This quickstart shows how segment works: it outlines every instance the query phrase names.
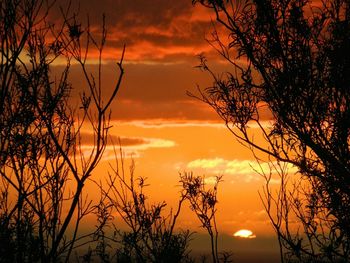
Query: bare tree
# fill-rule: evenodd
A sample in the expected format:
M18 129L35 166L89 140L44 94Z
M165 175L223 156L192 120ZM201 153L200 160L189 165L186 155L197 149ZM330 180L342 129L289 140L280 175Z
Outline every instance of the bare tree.
M117 262L152 262L156 263L181 262L193 262L189 255L188 247L191 235L190 231L186 230L175 230L176 223L180 213L185 196L180 197L177 208L166 213L167 205L165 201L158 203L151 203L146 192L147 183L145 177L139 177L135 178L135 166L133 160L130 166L129 172L126 172L122 150L120 150L120 160L116 159L116 164L110 167L114 171L108 175L107 183L107 187L99 183L102 195L99 211L106 211L98 216L104 223L105 228L111 227L115 234L112 238L108 238L103 229L98 229L102 249L109 245L116 248L116 258ZM127 229L123 230L115 225L111 225L115 213L118 215L120 220L125 223ZM104 241L106 235L108 240Z
M263 197L265 206L280 241L282 259L287 261L322 262L349 261L350 215L350 155L349 151L350 115L350 91L348 87L350 72L350 20L350 9L348 1L338 0L329 0L314 2L307 0L273 0L255 1L241 0L237 1L225 0L194 0L193 3L199 3L211 9L215 15L217 23L210 42L229 65L226 73L216 74L209 68L205 58L201 57L201 69L211 74L214 80L212 86L200 92L200 99L212 106L224 121L234 136L251 148L258 160L265 154L270 160L272 171L263 172L267 183ZM254 139L250 125L258 127L266 142L262 143ZM272 176L280 175L281 181L280 188L275 196L271 183ZM296 167L298 171L296 175L286 174L286 164ZM222 41L221 35L228 35L228 41ZM294 230L291 223L296 217L297 223ZM263 116L262 112L268 112L269 118Z
M0 262L68 262L72 251L84 237L78 234L79 225L84 216L92 212L91 201L83 196L83 190L101 158L107 143L107 136L109 128L110 106L120 87L124 71L122 66L124 51L118 64L119 72L114 90L109 94L102 94L101 74L102 68L102 52L107 37L104 20L100 40L95 39L90 32L89 23L85 28L78 22L75 14L61 8L62 22L55 25L49 22L54 1L44 0L5 0L0 3L0 161L1 192L0 209L1 222L0 227ZM73 87L69 81L70 66L74 63L80 66L86 89L81 95L80 105L74 109L69 104ZM81 129L83 125L90 125L94 139L94 146L89 155L82 151L81 144L83 139ZM90 48L97 50L99 55L99 69L96 76L90 74L87 68ZM66 65L60 74L52 72L52 64L64 60ZM108 97L104 102L102 96Z
M232 254L227 252L219 252L218 247L218 239L219 233L217 228L216 217L217 208L216 207L218 200L217 201L218 185L222 180L222 176L217 176L213 187L208 187L205 182L205 178L201 176L195 176L191 173L185 173L180 175L180 182L182 185L182 194L183 198L189 201L191 210L195 213L201 224L201 227L207 231L210 237L212 263L225 262L230 262Z

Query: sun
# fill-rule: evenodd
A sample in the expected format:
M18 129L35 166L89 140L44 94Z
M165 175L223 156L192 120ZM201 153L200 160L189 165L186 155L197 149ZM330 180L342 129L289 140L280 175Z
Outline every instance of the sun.
M251 231L246 229L242 229L238 231L233 234L234 237L245 238L249 239L256 238L256 235Z

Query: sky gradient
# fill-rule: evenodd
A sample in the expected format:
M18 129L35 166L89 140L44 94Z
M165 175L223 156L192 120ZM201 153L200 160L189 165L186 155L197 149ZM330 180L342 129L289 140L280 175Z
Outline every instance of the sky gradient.
M103 93L107 96L112 91L118 75L116 63L119 59L124 43L126 47L124 64L125 74L120 90L112 107L112 128L110 133L115 144L120 136L127 163L133 158L136 164L136 176L146 176L150 185L147 190L151 200L158 201L165 200L171 207L176 204L179 194L179 173L192 171L195 175L204 175L209 185L215 175L223 175L223 181L220 185L218 197L219 202L217 216L218 225L225 251L231 249L236 253L249 253L250 249L255 251L262 250L274 253L274 234L259 198L258 191L262 189L264 181L254 170L259 168L250 151L239 143L228 130L212 109L200 101L185 94L189 91L196 94L198 88L210 87L212 81L209 76L195 67L199 64L198 54L205 53L213 70L218 73L230 70L227 65L205 39L210 37L214 16L198 5L193 7L190 0L154 0L150 1L140 0L126 1L122 0L81 1L80 7L72 3L71 10L78 10L83 25L88 12L92 32L98 35L102 19L102 13L106 14L107 42L103 58ZM186 206L178 224L183 228L189 228L194 231L201 232L199 222ZM108 162L114 162L114 149L109 145L95 174L101 177L108 172ZM71 82L82 91L86 84L82 82L79 67L74 64L71 68ZM255 239L240 241L232 236L239 229L249 229L256 235ZM90 129L83 130L84 140L83 150L90 150L93 142ZM90 68L93 73L96 69L95 58L92 52ZM64 6L67 1L59 0L58 3ZM51 19L59 19L59 11ZM257 135L257 140L263 140ZM263 163L263 168L268 166Z

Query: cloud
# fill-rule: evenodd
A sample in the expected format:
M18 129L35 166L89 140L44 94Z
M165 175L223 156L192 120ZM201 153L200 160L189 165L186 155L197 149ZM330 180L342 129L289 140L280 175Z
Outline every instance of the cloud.
M211 159L197 159L192 161L187 164L187 169L207 174L226 175L234 176L234 179L249 183L249 182L258 181L262 178L257 173L269 173L271 167L273 174L275 173L273 167L277 163L262 162L258 163L257 161L251 160L242 160L236 159L232 160L228 160L221 158L213 158ZM288 168L290 172L296 172L296 168L295 168L288 164ZM271 183L275 184L280 182L277 178L272 178Z
M217 158L213 159L199 159L192 161L189 163L188 163L187 167L191 169L196 168L201 168L205 169L212 168L216 168L223 165L226 161L224 159L220 158Z
M115 145L119 145L119 141L121 145L121 146L126 147L145 145L150 143L150 139L149 139L142 137L133 137L117 136L109 134L108 137L109 143L113 143ZM80 136L82 141L82 144L87 145L93 145L94 141L94 135L93 131L88 129L83 129L85 130L81 130Z
M133 158L137 158L141 157L143 152L149 149L156 148L169 148L177 146L174 141L163 139L157 138L135 137L120 137L120 146L119 146L118 142L119 138L113 135L112 140L115 145L110 145L106 146L102 159L103 161L112 160L116 158L116 154L119 154L119 147L121 147L122 152L125 158L129 158L129 157ZM92 144L84 143L80 148L85 158L89 157L95 146Z
M209 177L204 178L204 183L210 185L214 185L218 182L218 178L213 176Z
M142 150L146 150L150 148L168 148L176 146L176 143L173 141L164 139L154 138L142 138L142 141L143 139L145 143L137 145L128 146L124 147L128 149Z
M158 64L131 64L125 65L125 74L119 91L115 99L111 105L113 119L125 120L153 120L155 123L158 120L169 120L178 122L179 126L197 120L196 127L201 123L198 122L217 124L224 123L217 114L210 106L199 100L186 95L187 91L196 92L196 85L203 88L210 86L212 79L206 74L194 68L189 64L179 63L162 65ZM78 65L73 65L70 67L69 78L73 88L72 93L72 101L71 105L80 105L79 97L82 92L89 94L87 82L82 77L82 71ZM102 98L105 102L112 93L118 76L118 71L115 63L106 63L102 68ZM263 127L271 125L270 121L271 117L267 113L266 107L262 109ZM98 69L97 65L88 65L88 71L96 76ZM59 73L63 70L62 66L52 67L52 72L57 74L56 78L59 78ZM214 64L218 71L226 70L224 65ZM258 127L254 122L248 125L252 128ZM160 127L159 123L154 124Z
M152 119L150 120L141 120L127 121L119 122L120 125L131 125L137 127L148 129L153 129L174 128L179 128L198 127L222 129L223 127L225 130L226 126L221 122L208 121L192 120L180 120L172 119L174 120L166 119Z
M114 142L120 142L120 143L123 147L134 146L145 144L149 143L144 138L138 137L119 137L110 135L110 139Z
M82 24L86 23L86 16L89 15L89 22L91 26L91 31L96 34L101 31L102 13L106 15L106 23L108 35L107 49L111 48L121 48L125 43L130 53L125 59L131 61L143 61L147 60L160 61L171 61L189 58L201 52L212 50L206 42L205 39L206 32L211 31L211 16L208 10L199 5L193 6L190 1L184 0L171 1L169 0L152 0L151 5L149 1L139 0L134 0L130 1L120 0L102 0L98 1L90 0L86 0L79 3L73 2L71 5L71 12L78 12L79 18ZM57 21L63 17L59 10L59 6L68 7L68 0L59 0L50 17L52 21Z
M192 65L180 63L163 65L157 64L129 64L125 65L125 74L119 91L111 106L112 108L112 118L122 120L163 119L194 120L218 120L219 118L213 109L206 104L200 101L186 95L186 91L192 91L196 89L196 84L202 87L206 87L211 80L209 76L200 72L199 70L194 69ZM70 66L69 79L73 87L70 105L80 105L79 95L84 91L89 94L87 82L82 77L82 71L78 65ZM106 63L102 68L102 98L105 102L112 93L118 76L118 71L115 63ZM88 72L97 76L98 69L97 65L88 65ZM59 78L59 73L63 71L63 66L54 66L52 69L53 74L57 74L56 78Z

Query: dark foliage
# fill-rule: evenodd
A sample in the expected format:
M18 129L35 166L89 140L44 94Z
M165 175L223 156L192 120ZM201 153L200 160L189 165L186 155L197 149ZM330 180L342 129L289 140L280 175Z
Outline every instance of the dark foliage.
M83 193L84 187L100 160L106 145L109 126L110 106L119 88L123 74L122 61L118 64L120 72L116 74L117 80L114 92L108 96L107 102L103 104L101 90L101 69L95 77L87 71L89 43L93 43L101 59L106 33L104 22L101 27L102 37L100 44L91 35L88 26L83 30L80 24L76 24L76 16L71 14L69 10L61 9L62 20L60 24L54 25L49 22L50 14L55 2L42 0L5 0L0 2L0 191L0 262L68 262L73 249L87 237L78 235L79 225L82 219L93 210L90 200L86 199ZM74 62L80 66L87 87L81 98L81 108L72 108L69 104L73 87L69 81L70 64ZM95 144L89 156L81 150L81 129L82 125L91 125ZM52 65L60 61L65 63L61 72L52 72Z
M181 197L174 213L172 209L167 213L166 211L167 205L164 201L160 203L150 203L149 198L145 191L147 186L146 182L146 178L141 177L135 178L135 168L134 163L131 164L129 174L124 169L124 159L121 151L121 160L116 160L116 164L108 178L104 187L100 182L98 185L101 192L101 201L97 208L99 221L98 226L104 226L98 228L96 232L98 244L95 254L104 262L137 262L172 263L181 262L188 263L193 261L189 254L189 242L192 234L187 230L174 230L185 197ZM126 226L124 230L114 224L114 218L113 214L117 214L117 216ZM108 235L106 231L113 232L114 236Z
M350 260L350 147L350 91L349 87L350 65L350 9L348 1L338 0L315 1L303 0L226 1L210 0L192 1L201 4L211 9L216 16L218 29L213 32L210 42L229 63L228 72L217 75L209 69L206 59L202 56L200 68L210 73L214 78L213 86L201 91L200 99L212 106L223 119L233 134L252 149L258 159L268 156L271 166L271 172L263 172L267 185L262 195L266 209L280 241L282 260L293 262L346 262ZM249 127L253 124L259 128L266 143L261 145L255 140ZM281 184L278 194L274 196L270 180L276 174L280 176ZM293 176L288 173L286 163L298 168L297 174ZM229 41L224 43L220 35L228 36ZM291 227L292 220L297 220L297 226ZM272 127L265 125L269 119Z

